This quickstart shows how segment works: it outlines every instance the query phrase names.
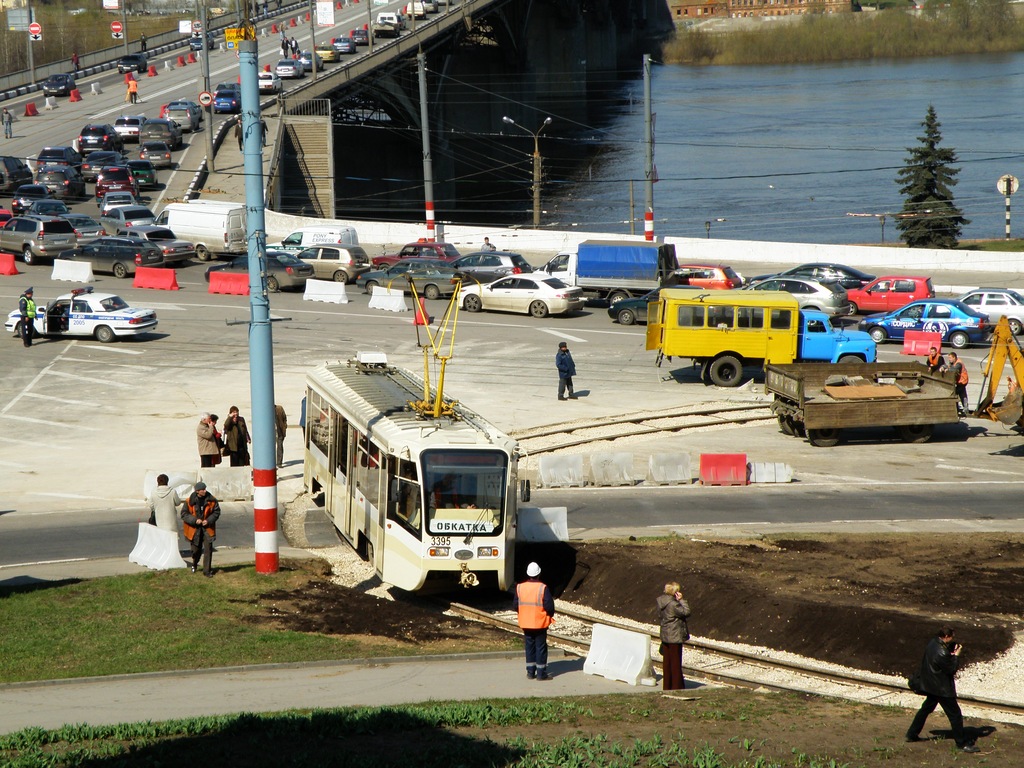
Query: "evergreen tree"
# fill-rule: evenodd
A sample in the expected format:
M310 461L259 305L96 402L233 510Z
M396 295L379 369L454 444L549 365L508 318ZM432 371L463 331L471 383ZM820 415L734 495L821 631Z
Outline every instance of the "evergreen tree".
M896 215L896 226L902 239L910 248L957 248L962 227L970 223L955 205L952 192L959 169L952 166L957 160L955 150L938 147L942 139L934 107L930 105L923 123L924 135L918 137L919 146L907 148L909 153L905 167L899 171L896 180L904 197L903 211Z

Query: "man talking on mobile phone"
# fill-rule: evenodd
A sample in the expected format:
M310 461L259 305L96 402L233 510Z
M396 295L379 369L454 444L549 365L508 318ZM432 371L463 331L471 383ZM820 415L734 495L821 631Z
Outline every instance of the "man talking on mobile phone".
M980 751L974 742L965 740L962 714L957 699L954 680L963 646L955 642L955 630L948 626L942 626L926 647L920 670L920 691L926 697L907 732L905 739L909 742L921 741L920 734L927 717L940 705L950 722L953 737L958 748L965 753L976 753Z

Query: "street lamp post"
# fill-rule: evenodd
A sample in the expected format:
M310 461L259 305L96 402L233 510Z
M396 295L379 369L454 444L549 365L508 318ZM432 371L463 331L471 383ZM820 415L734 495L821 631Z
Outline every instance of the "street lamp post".
M711 230L712 222L724 222L728 219L720 217L712 220L706 220L705 223L706 233L707 239L709 239Z
M504 123L518 128L533 137L534 141L533 166L533 226L537 228L540 224L541 207L540 202L540 196L542 172L542 160L539 150L539 135L552 121L551 117L546 118L536 132L531 131L520 125L507 115L502 118Z

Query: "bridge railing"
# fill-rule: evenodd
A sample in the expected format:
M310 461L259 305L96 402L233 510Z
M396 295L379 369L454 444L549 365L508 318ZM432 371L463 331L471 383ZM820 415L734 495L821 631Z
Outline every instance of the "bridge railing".
M302 116L331 117L331 101L327 98L313 98L293 97L286 94L281 97L281 114L291 116Z

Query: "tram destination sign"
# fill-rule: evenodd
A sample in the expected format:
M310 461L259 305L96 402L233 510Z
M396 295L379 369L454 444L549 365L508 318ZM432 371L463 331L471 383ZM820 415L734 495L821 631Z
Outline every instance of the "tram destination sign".
M435 519L431 525L431 532L438 535L451 534L492 533L494 529L493 522L440 520Z

